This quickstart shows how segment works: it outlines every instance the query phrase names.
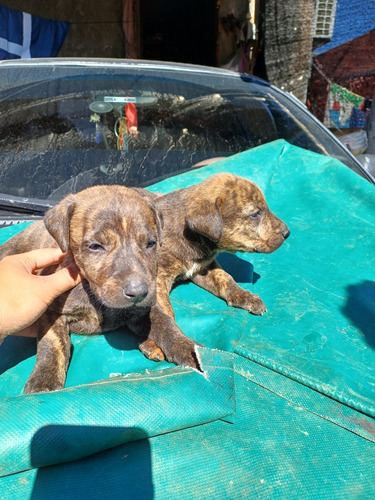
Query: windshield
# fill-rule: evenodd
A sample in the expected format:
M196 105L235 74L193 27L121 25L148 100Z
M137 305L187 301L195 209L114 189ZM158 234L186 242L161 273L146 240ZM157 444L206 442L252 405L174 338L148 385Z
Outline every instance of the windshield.
M268 85L229 72L192 70L188 67L168 65L162 68L134 63L112 64L67 64L46 61L42 63L0 65L0 153L1 159L0 180L1 192L9 195L57 201L65 195L95 184L124 184L128 186L146 186L166 177L188 170L204 160L228 156L280 138L307 149L337 157L354 169L359 168L314 120L291 100Z

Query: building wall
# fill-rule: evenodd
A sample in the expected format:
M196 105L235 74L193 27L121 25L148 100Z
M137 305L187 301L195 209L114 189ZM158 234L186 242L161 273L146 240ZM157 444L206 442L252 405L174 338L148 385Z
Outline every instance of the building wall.
M60 57L112 57L116 58L125 56L124 34L122 25L123 19L123 0L5 0L0 0L3 5L35 15L54 20L69 21L71 25L69 32L58 55Z
M330 83L333 82L363 97L369 96L372 99L375 89L375 68L374 63L375 29L369 33L328 51L323 54L316 56L313 61L313 66L309 90L309 98L311 105L311 110L319 119L323 121L324 114Z
M315 7L315 0L297 0L291 1L265 0L265 27L264 54L268 81L288 92L292 93L303 102L306 101L308 81L310 76L313 26Z

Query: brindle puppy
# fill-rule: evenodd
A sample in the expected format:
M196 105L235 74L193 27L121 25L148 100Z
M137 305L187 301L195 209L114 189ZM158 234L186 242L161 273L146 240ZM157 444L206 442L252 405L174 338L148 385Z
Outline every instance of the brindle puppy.
M74 260L85 280L80 285L56 299L38 321L37 361L25 387L25 393L57 390L63 388L70 359L71 345L69 332L80 334L98 334L125 324L139 336L148 332L150 307L155 297L155 280L157 268L157 254L161 239L161 216L149 196L142 196L142 191L120 186L96 186L68 196L46 213L44 220L33 223L0 247L0 258L38 248L59 246L67 255L62 265ZM49 274L55 271L56 266L42 271Z
M159 254L157 281L157 303L151 310L151 329L148 339L141 346L142 352L151 359L159 360L164 358L177 364L188 365L200 369L195 349L195 343L186 337L172 321L174 314L169 297L172 286L178 280L190 280L200 287L225 300L228 305L244 309L255 315L261 315L267 310L260 297L240 287L229 274L224 271L214 259L219 252L255 252L268 253L276 251L289 235L289 230L286 224L271 212L261 191L256 184L244 178L224 173L212 176L202 183L183 189L176 190L165 195L154 195L155 203L158 209L162 211L164 223L163 236L163 245ZM163 312L170 316L166 318Z

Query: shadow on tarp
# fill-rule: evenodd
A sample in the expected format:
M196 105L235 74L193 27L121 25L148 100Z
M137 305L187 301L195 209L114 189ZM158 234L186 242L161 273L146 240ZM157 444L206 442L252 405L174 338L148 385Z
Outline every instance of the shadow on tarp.
M343 314L350 320L352 324L362 332L368 345L375 350L375 282L369 281L365 281L356 285L351 285L347 287L347 301L342 310Z
M0 366L0 375L25 360L35 355L36 353L36 338L30 338L11 336L7 336L1 345Z
M103 333L104 336L109 345L115 349L121 351L131 351L139 349L139 339L129 330L124 326L118 329L108 332Z
M249 262L237 256L237 255L225 252L217 256L217 261L223 269L231 275L236 282L240 283L244 283L255 284L260 277L256 272L255 274L253 265Z
M30 499L37 500L67 498L72 499L115 498L134 498L148 500L153 498L154 490L152 478L151 455L150 446L145 431L137 427L131 428L65 425L47 425L36 432L30 443L31 465L38 470L32 489ZM125 451L124 446L117 446L107 451L95 454L83 460L68 461L72 455L71 442L76 450L78 442L82 441L82 450L86 450L88 441L94 442L98 438L102 441L107 438L108 448L117 443L120 434L124 434L124 440L132 441ZM62 465L46 466L51 463ZM82 456L86 456L87 451L83 451ZM124 483L128 485L124 492Z

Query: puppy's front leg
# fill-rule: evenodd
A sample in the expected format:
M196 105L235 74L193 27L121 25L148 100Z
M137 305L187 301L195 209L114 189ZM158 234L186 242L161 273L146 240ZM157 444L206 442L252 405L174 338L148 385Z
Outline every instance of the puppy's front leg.
M174 312L170 302L169 295L172 285L172 281L165 278L160 273L156 280L156 298L152 307L153 315L153 319L152 323L150 310L147 316L143 315L142 319L136 318L135 322L133 317L128 323L129 328L135 333L144 339L139 344L140 351L149 359L155 361L162 361L166 359L165 355L161 347L156 343L156 339L149 336L156 337L159 330L165 331L169 328L165 325L168 317L174 318Z
M175 318L175 314L170 301L170 294L174 281L163 277L159 271L156 283L156 301L164 313L174 319Z
M37 358L35 366L25 386L24 390L25 394L44 392L58 390L64 388L65 381L71 353L71 342L67 326L62 318L51 320L51 316L45 315L39 320L41 324L37 347Z
M167 360L181 366L189 366L199 371L202 371L196 352L196 348L199 344L184 334L178 326L173 318L165 313L157 302L152 306L150 315L151 323L150 331L148 337L148 341L154 342L156 346L160 348L164 354Z
M199 371L202 371L195 349L198 344L183 333L175 322L175 319L165 313L158 303L155 302L152 306L149 316L149 325L145 329L145 322L140 322L137 326L132 323L131 327L134 332L141 332L143 338L146 337L143 341L139 343L139 348L144 355L149 359L156 361L166 360L182 366L189 366Z
M164 277L159 275L157 279L157 290L156 299L151 307L148 328L143 330L143 337L147 336L139 345L141 352L149 359L156 361L167 360L181 366L189 366L199 371L202 371L196 353L195 349L198 344L184 334L175 322L175 315L170 301L169 294L172 287L173 281ZM134 325L130 327L135 331Z
M246 310L255 315L261 315L267 310L265 305L258 295L252 293L240 287L229 274L222 269L216 261L213 261L209 267L203 270L198 274L194 275L191 279L195 284L226 301L229 306L240 308Z
M155 361L162 361L166 359L166 355L161 346L156 340L157 337L164 346L165 342L164 343L162 336L169 334L166 332L177 332L183 334L174 322L175 315L169 297L173 282L164 277L159 273L156 283L156 300L151 310L150 317L152 316L148 330L147 338L139 344L139 348L144 355L149 359ZM172 333L171 337L175 337L175 333Z

